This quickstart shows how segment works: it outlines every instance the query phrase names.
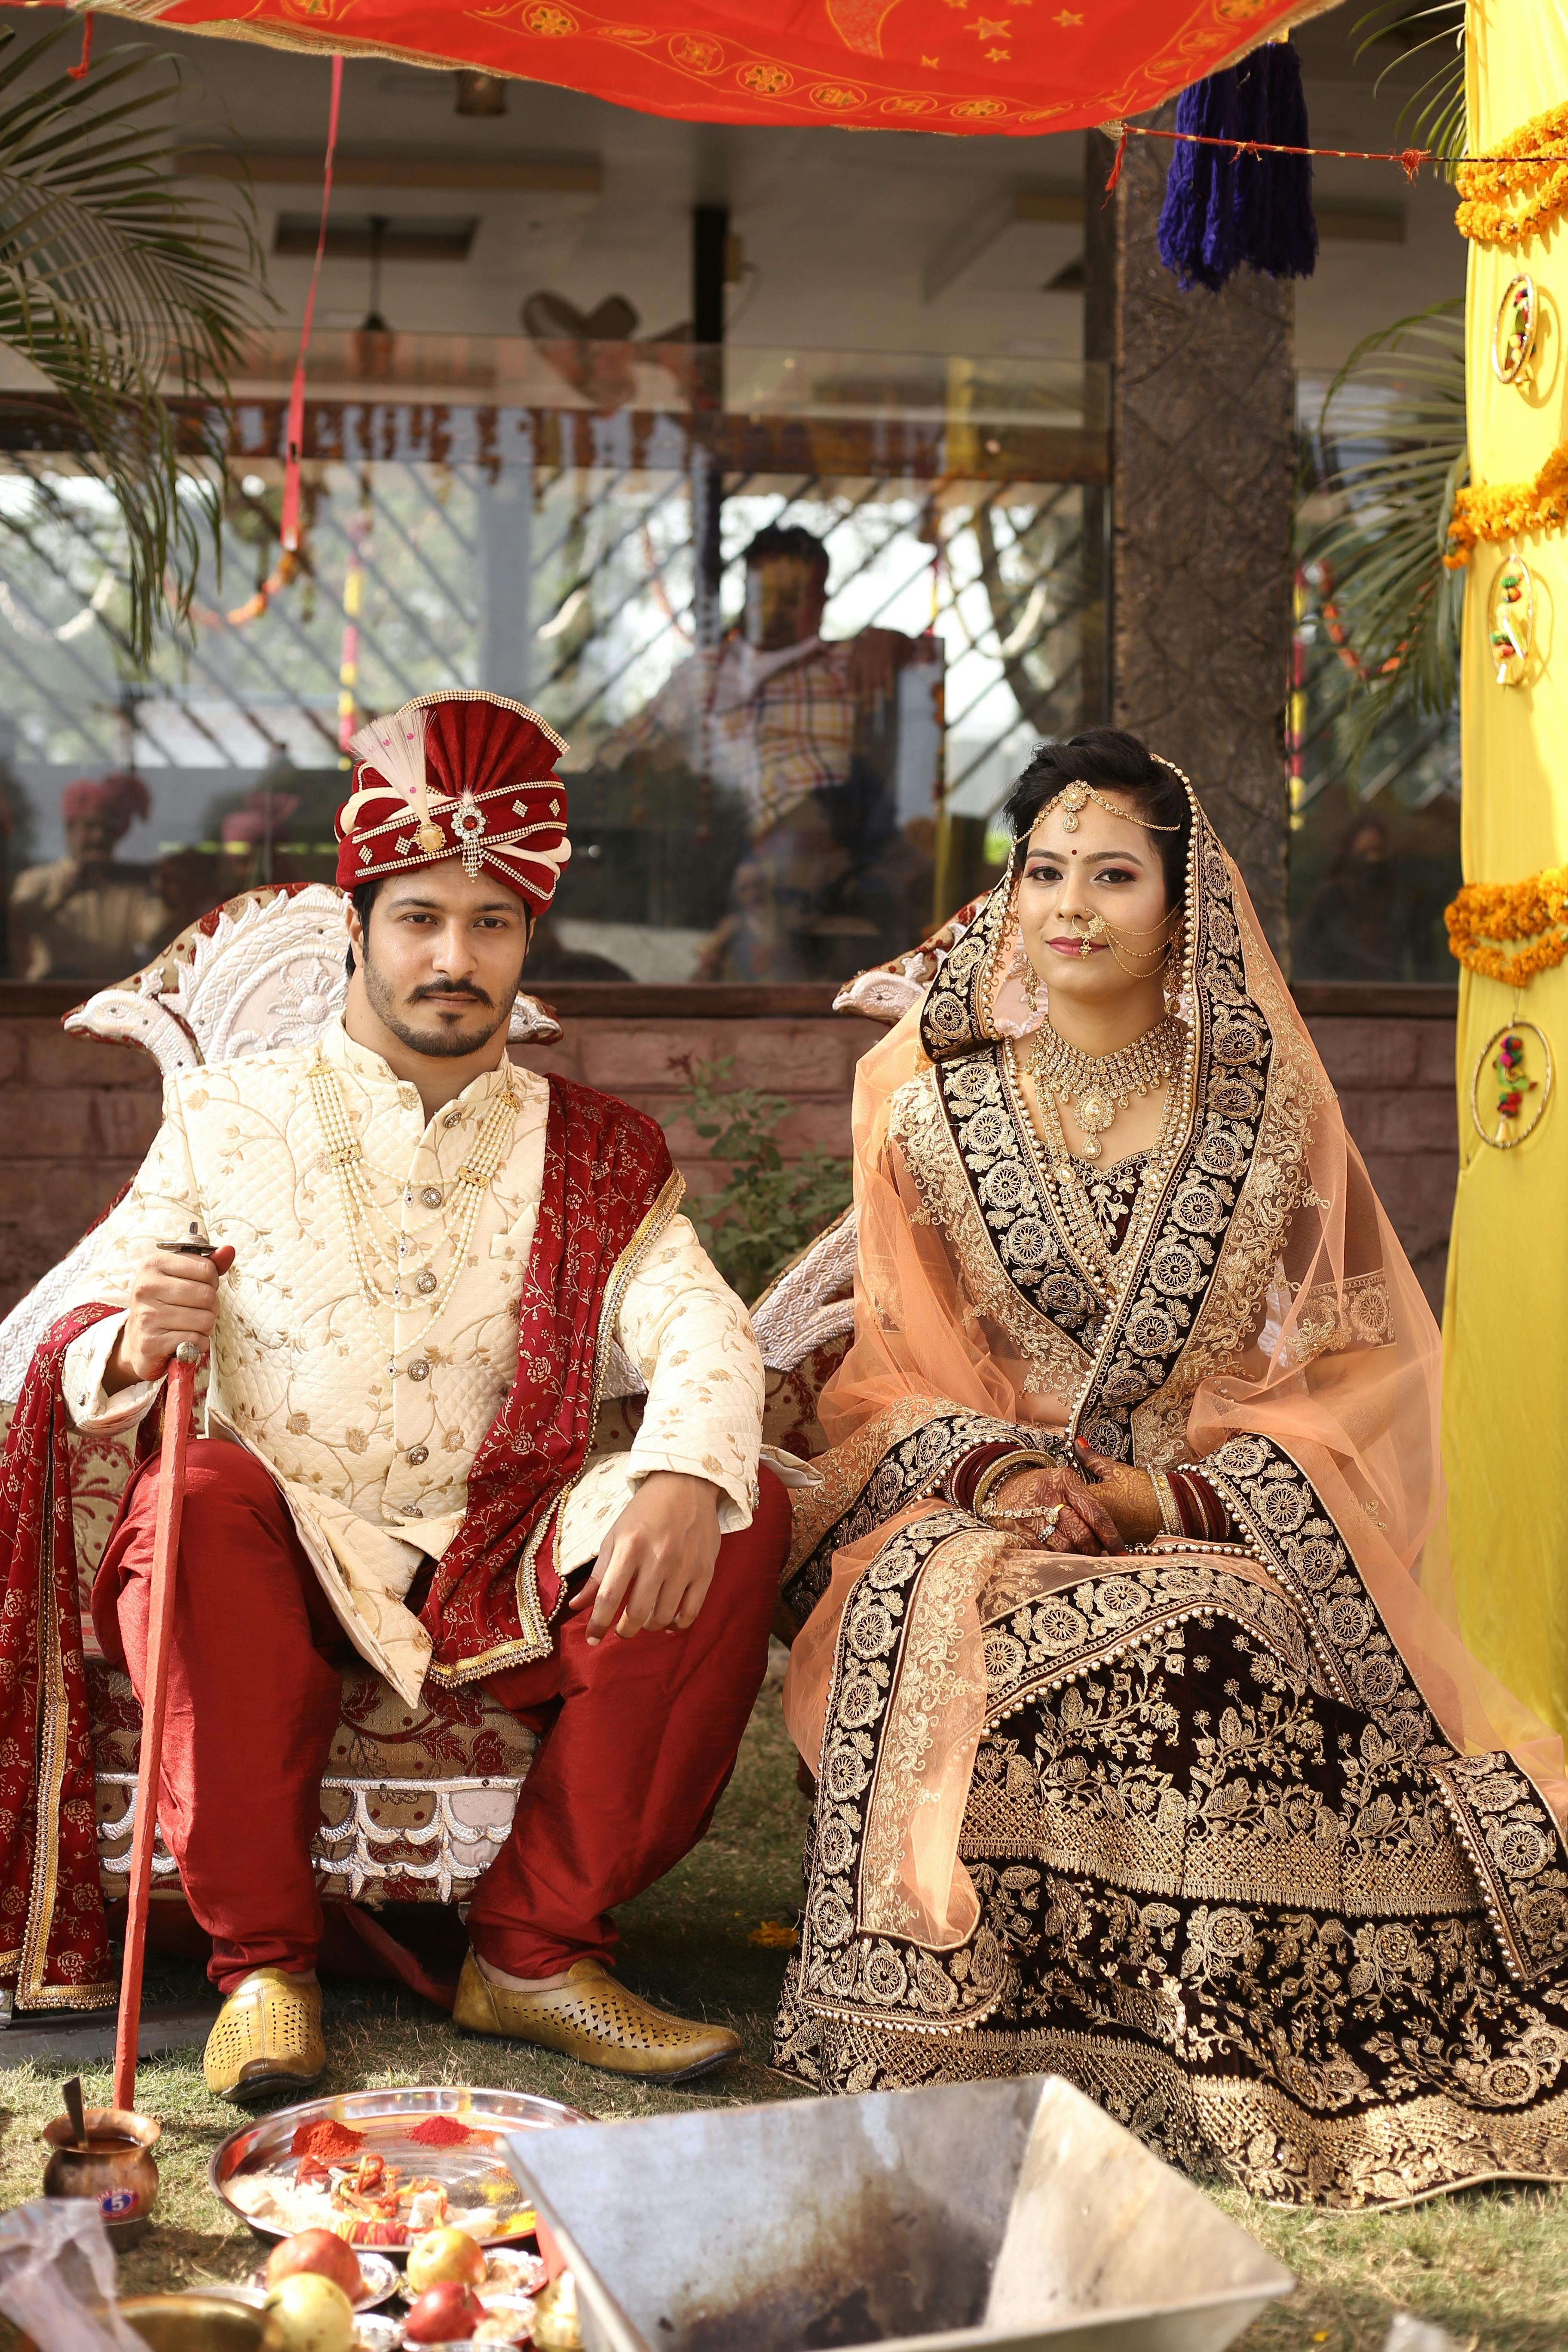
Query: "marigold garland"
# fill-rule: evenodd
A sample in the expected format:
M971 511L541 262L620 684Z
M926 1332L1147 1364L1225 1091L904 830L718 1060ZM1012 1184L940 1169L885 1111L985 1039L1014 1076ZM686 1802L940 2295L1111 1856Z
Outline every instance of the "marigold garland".
M1466 566L1477 542L1508 541L1520 534L1561 528L1568 520L1568 445L1565 441L1551 452L1531 480L1470 486L1457 492L1448 526L1448 548L1442 560L1447 569Z
M1498 143L1498 154L1460 163L1455 176L1463 196L1456 215L1456 223L1463 236L1484 245L1517 246L1540 234L1568 208L1568 103L1531 119ZM1565 142L1560 157L1549 152L1559 141Z
M1450 952L1468 971L1521 987L1540 972L1557 967L1568 959L1568 866L1546 870L1512 884L1466 884L1444 912Z

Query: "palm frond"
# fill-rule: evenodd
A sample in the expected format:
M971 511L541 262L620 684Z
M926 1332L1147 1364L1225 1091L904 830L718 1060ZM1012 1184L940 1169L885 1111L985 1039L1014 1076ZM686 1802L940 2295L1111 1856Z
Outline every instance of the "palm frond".
M1378 0L1376 5L1354 22L1357 61L1370 49L1397 41L1404 58L1418 55L1433 67L1426 80L1403 103L1396 118L1397 128L1438 158L1451 173L1463 156L1468 141L1465 85L1465 0L1426 0L1426 5L1413 6L1410 0ZM1379 88L1395 62L1392 58L1376 78L1373 88Z
M170 603L181 617L187 612L205 535L218 535L230 370L264 299L260 255L244 207L195 195L175 174L174 126L161 117L181 76L175 60L137 46L110 50L79 84L64 72L29 87L37 68L70 31L65 26L23 46L9 29L0 35L0 341L26 356L73 413L126 524L131 592L130 637L137 660L145 661Z
M1310 534L1301 552L1321 604L1332 611L1355 673L1354 737L1363 750L1375 728L1402 706L1417 715L1446 715L1458 698L1464 576L1442 565L1455 493L1468 479L1463 302L1451 299L1368 337L1358 345L1328 388L1320 420L1317 492L1332 511Z

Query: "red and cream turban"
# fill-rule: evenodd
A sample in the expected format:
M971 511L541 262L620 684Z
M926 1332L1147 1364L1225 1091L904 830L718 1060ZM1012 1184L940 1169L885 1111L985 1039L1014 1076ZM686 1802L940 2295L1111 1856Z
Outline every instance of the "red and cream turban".
M354 790L335 820L340 846L335 879L343 889L460 856L470 877L488 870L539 914L548 908L571 847L566 836L566 789L550 772L566 745L537 714L516 701L479 690L453 688L421 697L359 730L348 747L355 756Z
M145 819L151 813L151 798L145 782L132 772L112 772L99 779L79 778L65 787L60 799L60 815L65 823L86 819L99 819L122 835L137 819Z

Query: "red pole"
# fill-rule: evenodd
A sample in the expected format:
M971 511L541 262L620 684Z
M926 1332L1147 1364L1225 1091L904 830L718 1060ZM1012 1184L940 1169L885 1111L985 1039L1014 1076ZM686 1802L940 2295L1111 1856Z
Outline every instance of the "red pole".
M113 2102L117 2109L133 2110L145 1947L156 1820L186 1454L198 1349L184 1342L168 1367L152 1575L148 1652L137 1781L127 1921L114 2061Z

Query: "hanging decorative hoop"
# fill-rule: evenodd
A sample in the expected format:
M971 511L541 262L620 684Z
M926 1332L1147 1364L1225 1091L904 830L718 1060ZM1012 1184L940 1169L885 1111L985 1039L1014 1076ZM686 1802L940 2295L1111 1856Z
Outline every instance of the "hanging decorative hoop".
M1489 1148L1504 1151L1516 1148L1532 1134L1545 1114L1552 1095L1554 1075L1551 1048L1543 1031L1534 1022L1514 1020L1495 1032L1484 1046L1475 1066L1469 1094L1470 1115L1478 1137ZM1498 1091L1498 1105L1491 1130L1483 1120L1479 1096L1489 1065ZM1539 1079L1529 1079L1524 1073L1522 1038L1525 1032L1538 1041L1542 1068ZM1525 1117L1527 1098L1536 1097Z
M1510 279L1501 298L1494 322L1491 344L1491 364L1498 380L1504 384L1528 382L1535 347L1539 320L1539 304L1535 282L1530 273L1519 273Z
M1500 562L1491 583L1487 604L1488 645L1497 683L1505 688L1518 687L1525 678L1532 642L1535 610L1535 590L1529 568L1521 558L1510 554Z

